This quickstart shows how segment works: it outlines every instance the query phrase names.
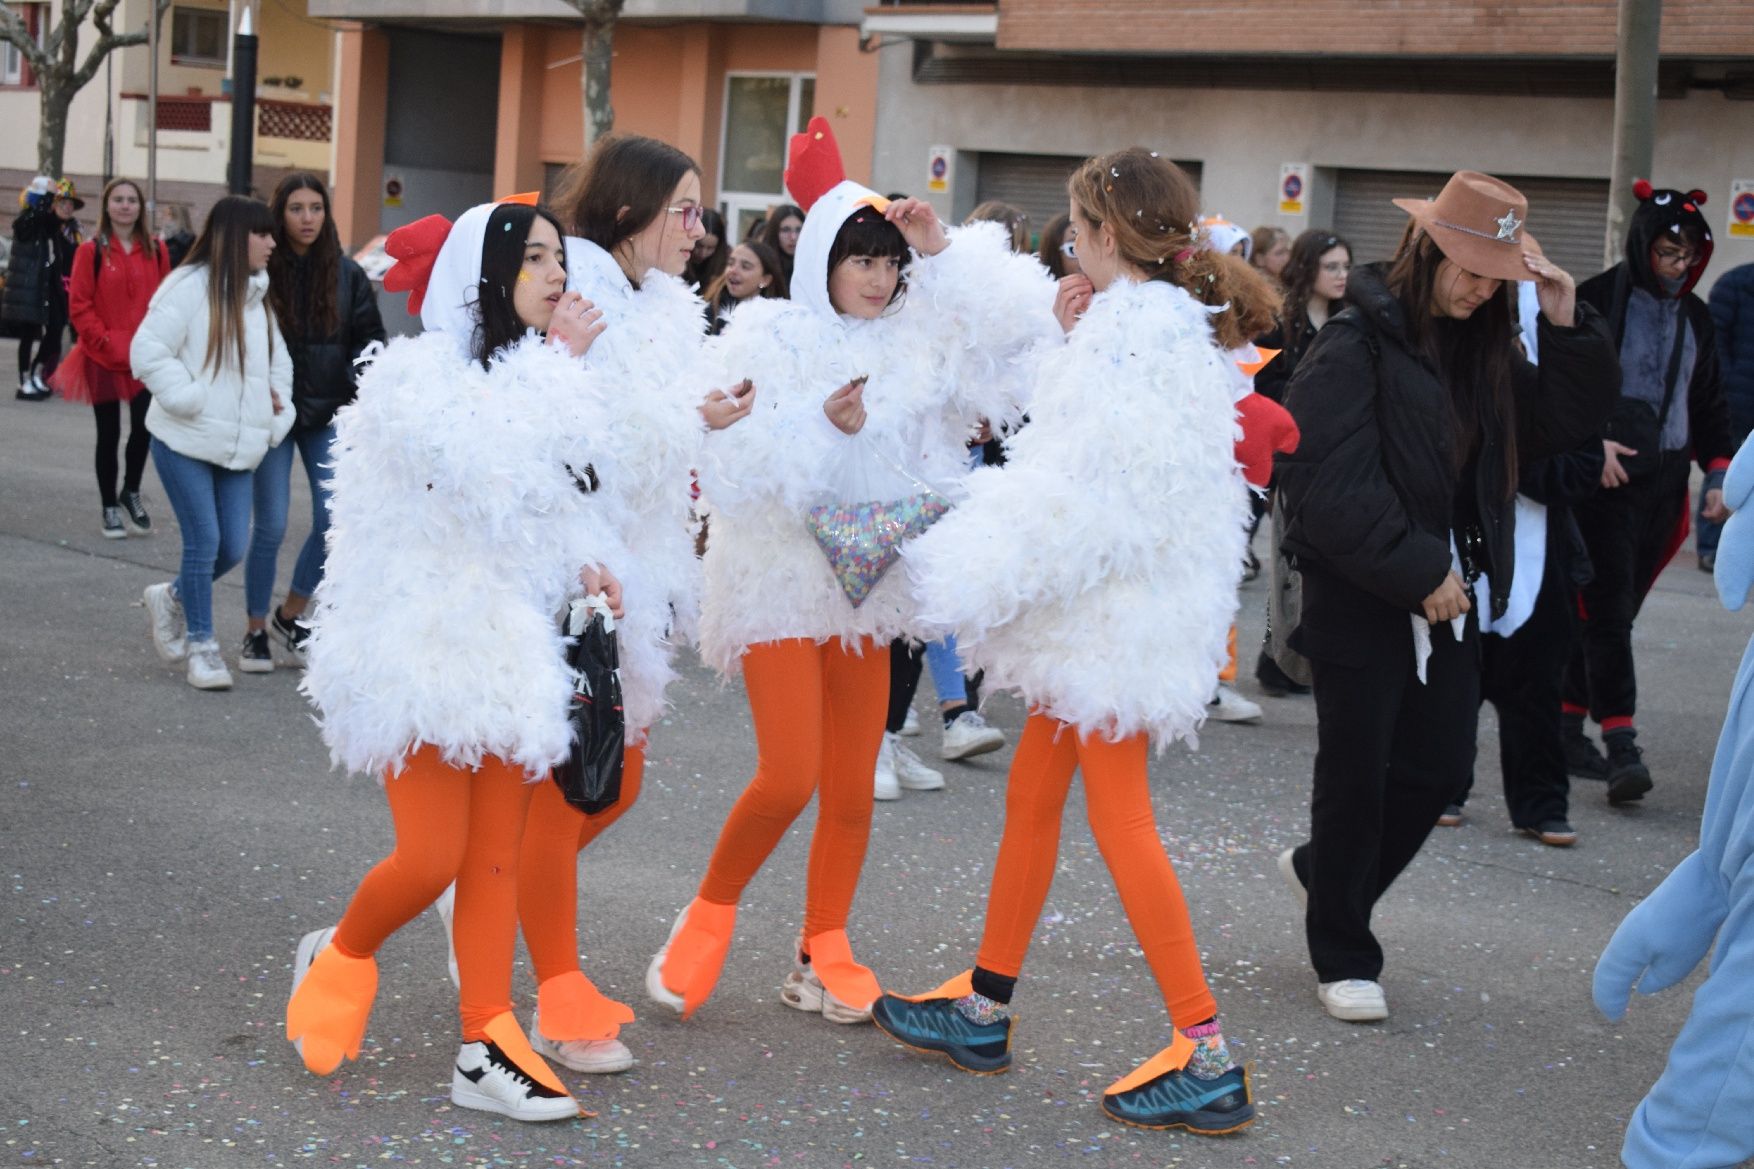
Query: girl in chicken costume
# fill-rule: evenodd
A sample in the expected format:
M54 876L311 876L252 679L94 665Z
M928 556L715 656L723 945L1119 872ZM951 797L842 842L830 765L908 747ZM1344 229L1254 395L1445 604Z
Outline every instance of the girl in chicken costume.
M310 1070L325 1075L358 1052L377 983L374 951L454 880L462 1042L452 1078L452 1102L530 1121L577 1116L577 1104L530 1045L510 1009L518 850L533 784L569 753L571 683L556 615L572 597L602 589L618 607L620 587L602 566L623 560L612 498L594 488L623 474L603 436L607 414L598 382L578 359L603 326L582 298L568 292L559 224L531 199L472 207L453 227L432 216L391 236L391 289L409 289L427 332L391 342L362 374L358 401L339 413L327 575L317 594L304 690L320 709L324 737L336 762L351 771L382 774L396 830L395 852L366 875L338 926L306 935L298 949L286 1030Z
M1194 738L1224 656L1243 560L1249 506L1237 462L1236 368L1229 352L1248 342L1242 326L1276 297L1242 261L1200 249L1189 235L1197 195L1179 167L1137 148L1086 161L1068 183L1081 275L1064 278L1055 310L1069 337L1038 363L1030 404L1031 424L1011 440L1007 466L973 473L966 502L908 548L905 558L918 585L922 618L955 633L968 669L985 669L987 684L1017 690L1033 706L1009 774L1005 823L976 967L919 999L881 996L872 1015L879 1028L912 1048L944 1054L965 1071L1001 1072L1010 1065L1009 1000L1054 874L1063 808L1075 770L1082 770L1091 827L1175 1026L1171 1045L1105 1091L1103 1110L1125 1124L1211 1133L1234 1131L1254 1119L1248 1080L1225 1048L1185 902L1154 822L1146 769L1151 743Z
M820 799L797 962L782 988L783 1002L838 1022L863 1022L879 990L876 978L853 957L845 928L867 842L872 806L872 776L887 710L889 640L915 631L914 608L903 573L889 572L855 608L806 527L806 511L835 483L836 469L863 445L928 483L951 484L965 473L965 440L983 416L997 424L1017 417L1018 405L992 388L1006 385L1005 368L1027 345L1052 333L1051 288L1035 259L1010 255L995 225L979 224L946 233L927 203L889 200L847 180L824 118L792 140L787 176L789 191L808 209L794 264L793 299L749 301L707 349L722 384L748 377L762 396L747 422L709 437L700 476L711 523L707 552L700 643L705 660L728 675L741 670L749 693L758 749L758 771L728 817L699 890L648 969L647 990L654 999L687 1017L710 996L726 958L740 894L815 791Z

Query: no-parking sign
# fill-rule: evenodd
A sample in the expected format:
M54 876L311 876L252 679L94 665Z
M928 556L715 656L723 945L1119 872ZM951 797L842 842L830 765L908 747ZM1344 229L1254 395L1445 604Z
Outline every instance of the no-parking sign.
M927 182L928 193L940 194L949 192L953 174L953 146L930 146Z
M1307 213L1307 196L1309 181L1309 163L1287 163L1282 165L1278 196L1278 210L1281 215L1304 217Z
M1754 180L1735 180L1732 184L1729 206L1728 233L1731 238L1754 239Z

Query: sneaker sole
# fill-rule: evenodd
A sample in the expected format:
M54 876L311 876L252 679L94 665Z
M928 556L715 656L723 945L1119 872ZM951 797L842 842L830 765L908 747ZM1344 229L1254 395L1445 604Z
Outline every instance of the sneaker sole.
M1005 737L1001 734L992 739L978 741L953 753L941 747L940 756L947 761L958 761L976 757L999 750L1005 745Z
M941 1056L960 1070L971 1074L987 1076L1002 1074L1010 1070L1011 1058L1009 1051L1002 1058L1002 1062L995 1062L993 1066L975 1066L981 1060L970 1053L969 1059L976 1062L963 1062L951 1048L924 1047L895 1033L885 1026L877 1012L873 1010L871 1021L875 1027L903 1047L921 1054Z
M1208 721L1218 722L1233 725L1257 725L1264 721L1264 713L1244 716L1228 716L1217 713L1208 713Z
M140 526L136 524L131 520L125 520L125 526L127 530L131 535L140 536L148 536L152 534L153 529L150 525L146 526Z
M844 1025L857 1025L871 1022L872 1016L869 1009L861 1010L849 1006L803 981L793 982L789 975L781 987L781 1001L785 1005L803 1013L819 1014L828 1022Z
M519 1109L496 1098L477 1091L465 1080L460 1084L454 1081L451 1092L451 1100L454 1105L480 1111L495 1113L515 1120L531 1122L548 1122L575 1119L584 1114L575 1100L569 1099L544 1104L541 1108Z
M232 689L234 685L234 679L228 678L197 681L191 679L188 684L193 688L204 691L219 691Z
M540 1056L581 1074L615 1074L629 1070L635 1062L631 1052L624 1047L620 1054L595 1061L570 1058L563 1053L561 1044L548 1040L537 1031L530 1035L531 1048Z
M941 775L928 780L911 781L907 779L898 778L898 784L903 790L912 791L936 791L944 789L947 784Z
M267 674L274 672L275 666L272 660L264 661L253 659L241 659L238 664L238 668L241 672L251 674Z
M874 788L873 799L877 801L887 802L899 800L902 794L901 787L898 781L897 787L893 789Z
M1544 833L1537 829L1529 828L1520 828L1515 830L1545 845L1553 847L1569 847L1576 843L1578 838L1575 833L1568 836L1558 836Z
M101 533L104 538L114 540L127 538L128 534L127 529L118 529L114 530L106 529L101 529Z
M1110 1111L1104 1105L1103 1112L1108 1118L1129 1127L1154 1131L1182 1130L1196 1135L1221 1136L1238 1132L1252 1124L1257 1118L1253 1104L1245 1105L1246 1116L1239 1120L1236 1113L1226 1114L1195 1113L1188 1120L1180 1120L1164 1124L1146 1124L1125 1118Z
M1607 795L1609 804L1616 806L1639 801L1647 793L1653 789L1654 783L1647 772L1635 772L1617 779L1609 781Z
M1318 992L1318 999L1327 1014L1334 1019L1351 1023L1378 1022L1386 1021L1390 1016L1386 1007L1333 1005L1321 999Z

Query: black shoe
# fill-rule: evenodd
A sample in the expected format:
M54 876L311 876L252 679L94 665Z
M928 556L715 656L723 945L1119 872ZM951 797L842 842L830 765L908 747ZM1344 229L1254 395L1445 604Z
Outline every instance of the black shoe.
M1609 776L1609 760L1580 727L1574 729L1568 726L1563 735L1567 774L1574 778L1597 781L1607 780Z
M1714 572L1715 566L1715 551L1703 552L1698 555L1698 566L1701 571L1709 574Z
M138 491L124 490L119 494L119 503L127 523L134 535L149 535L152 530L152 522L144 506L143 501Z
M1576 843L1578 836L1574 828L1562 817L1554 817L1542 821L1535 827L1520 827L1518 831L1535 839L1544 844L1555 847L1568 847Z
M1265 694L1272 697L1283 697L1289 695L1306 695L1311 693L1311 687L1296 682L1282 669L1274 659L1263 650L1258 655L1255 674L1258 683Z
M248 673L268 673L274 670L274 664L271 647L266 630L256 630L246 633L239 654L239 670Z
M906 1046L924 1052L943 1054L959 1069L979 1074L994 1074L1007 1070L1011 1062L1009 1047L1011 1020L1007 1017L985 1024L973 1023L958 1010L954 998L940 998L912 1001L885 993L872 1007L872 1022L882 1031Z
M1242 579L1245 583L1258 579L1261 569L1261 563L1253 551L1249 550L1246 554Z
M287 620L277 606L272 612L270 618L270 625L276 640L280 642L288 654L301 666L305 663L305 649L312 632L311 628L300 619L296 618Z
M1459 827L1464 821L1464 805L1457 803L1449 803L1437 817L1436 825L1440 827Z
M115 506L104 506L101 512L101 533L107 539L123 539L128 535L124 526L122 509Z
M1654 785L1647 767L1642 761L1642 752L1630 734L1617 734L1608 736L1607 779L1609 804L1618 806L1640 800Z
M1216 1079L1200 1079L1181 1070L1166 1071L1143 1084L1118 1092L1111 1089L1102 1096L1102 1110L1113 1119L1132 1126L1153 1129L1182 1129L1200 1135L1218 1135L1234 1132L1253 1122L1255 1114L1247 1071L1237 1066Z

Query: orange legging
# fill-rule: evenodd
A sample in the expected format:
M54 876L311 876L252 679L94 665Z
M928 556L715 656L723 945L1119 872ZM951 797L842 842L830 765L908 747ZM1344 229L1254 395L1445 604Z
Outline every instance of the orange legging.
M1233 622L1229 630L1227 642L1227 654L1226 663L1219 673L1219 681L1226 684L1236 682L1238 673L1237 649L1238 641L1237 626Z
M867 846L873 803L873 777L887 713L889 678L888 645L864 641L856 653L836 639L820 644L805 638L751 645L742 660L759 755L755 775L734 806L722 830L698 894L704 901L732 906L819 787L818 818L808 859L804 937L845 928Z
M1186 903L1155 823L1147 777L1148 739L1140 734L1112 743L1100 736L1080 737L1072 727L1042 713L1031 713L1009 772L1004 828L989 895L987 919L977 962L982 969L1016 979L1056 871L1063 811L1075 769L1082 769L1090 827L1176 1027L1202 1024L1218 1012L1206 983Z
M610 807L589 816L566 802L557 783L550 780L539 785L531 801L524 833L518 875L518 914L539 983L578 969L577 908L578 853L634 805L640 791L645 759L644 747L632 746L625 749L620 798Z
M511 1009L512 968L517 926L517 873L520 840L533 789L522 768L489 755L476 772L446 764L436 748L422 745L408 757L403 772L384 781L397 839L393 852L363 878L338 926L333 943L345 956L359 958L373 955L390 935L422 912L455 881L454 939L460 980L459 1009L464 1042L486 1038L486 1024Z

